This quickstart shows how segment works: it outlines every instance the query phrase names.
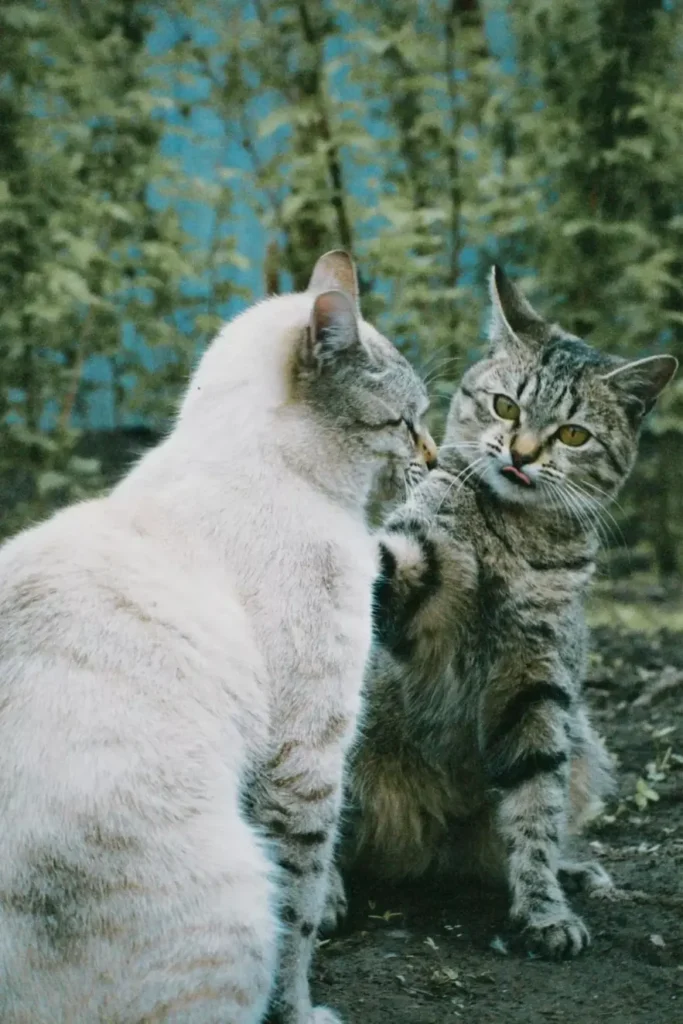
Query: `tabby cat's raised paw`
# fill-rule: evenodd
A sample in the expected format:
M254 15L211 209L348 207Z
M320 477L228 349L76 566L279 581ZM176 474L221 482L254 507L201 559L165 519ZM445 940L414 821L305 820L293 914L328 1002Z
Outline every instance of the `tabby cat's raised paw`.
M423 461L412 460L405 472L405 480L409 489L415 488L428 476L429 472L428 468Z

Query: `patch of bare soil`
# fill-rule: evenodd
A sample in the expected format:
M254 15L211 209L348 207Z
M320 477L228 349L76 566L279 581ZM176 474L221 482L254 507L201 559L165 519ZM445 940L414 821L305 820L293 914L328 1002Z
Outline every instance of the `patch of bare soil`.
M594 631L594 656L587 688L596 721L618 759L618 795L584 838L585 851L599 858L626 894L614 903L573 895L573 906L584 915L594 937L590 949L576 961L550 964L521 953L506 926L506 896L471 885L464 891L413 885L396 890L358 883L352 888L350 916L343 930L318 948L315 982L316 997L342 1013L347 1024L441 1024L450 1020L479 1024L669 1024L683 1021L683 634L663 632L651 636L602 628Z

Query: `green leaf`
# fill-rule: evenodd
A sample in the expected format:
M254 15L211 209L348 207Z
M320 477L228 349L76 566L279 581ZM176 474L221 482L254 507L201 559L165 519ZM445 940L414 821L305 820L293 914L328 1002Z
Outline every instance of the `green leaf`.
M66 474L54 471L46 471L38 476L37 481L37 485L39 494L44 497L50 493L68 486L69 482L69 478Z
M76 456L72 456L69 460L68 467L70 471L78 475L92 475L100 472L100 461L96 458L85 458Z
M282 128L291 125L297 118L297 112L291 109L287 106L283 106L272 111L258 122L258 134L259 138L263 139L267 138Z

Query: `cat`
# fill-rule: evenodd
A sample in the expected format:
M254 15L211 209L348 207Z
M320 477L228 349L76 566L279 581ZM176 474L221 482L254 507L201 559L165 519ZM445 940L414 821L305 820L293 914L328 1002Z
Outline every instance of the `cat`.
M422 421L428 404L425 387L396 348L360 317L355 267L348 255L338 250L320 257L306 292L266 299L227 324L205 353L189 385L173 430L106 496L69 508L6 543L0 551L0 1013L3 1024L72 1022L258 1024L269 1009L285 1024L334 1024L335 1012L311 1005L308 976L339 813L344 753L354 735L364 666L371 639L371 590L377 567L377 546L365 523L364 506L376 474L391 463L401 475L412 457L431 465L436 449Z
M550 958L578 954L589 942L588 928L570 908L559 878L606 892L612 882L598 863L573 863L568 856L568 836L594 815L610 787L611 763L591 724L582 691L588 641L583 605L594 569L601 506L617 493L634 463L642 420L677 369L676 359L666 355L630 362L605 355L540 317L499 267L491 275L490 352L465 373L450 406L438 468L412 490L408 499L386 522L381 541L381 572L375 590L375 640L367 673L366 715L350 769L350 810L342 863L363 866L388 879L415 877L430 871L472 871L507 882L511 895L511 916L531 948ZM343 884L335 876L326 913L328 928L344 909Z

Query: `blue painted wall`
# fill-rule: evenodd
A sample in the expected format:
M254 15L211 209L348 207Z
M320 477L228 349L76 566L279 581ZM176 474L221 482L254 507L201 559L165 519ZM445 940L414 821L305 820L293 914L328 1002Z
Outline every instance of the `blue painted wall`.
M262 270L267 239L265 231L252 205L247 201L248 179L252 172L249 158L237 140L226 136L223 122L207 104L208 90L199 81L178 83L172 76L168 81L168 92L176 102L189 105L193 139L174 129L185 126L178 112L163 113L168 127L162 146L164 155L178 159L187 175L211 182L220 182L220 168L230 167L236 170L238 177L233 183L235 197L230 214L230 232L237 240L242 266L226 268L227 278L245 290L248 298L236 294L219 312L227 319L263 292ZM84 379L90 386L86 401L86 426L92 429L111 429L114 425L113 383L111 366L104 357L95 357L85 366ZM198 253L208 247L212 233L214 214L212 207L199 201L181 200L177 204L184 228L195 241ZM200 44L211 44L210 31L192 24L181 26L166 15L161 8L155 30L150 39L151 58L162 54L173 45L180 30L188 28ZM509 68L513 63L513 45L504 17L489 17L486 28L492 50ZM135 347L145 361L153 355L145 352L144 339L137 335L132 325L125 324L121 345ZM363 202L367 181L376 173L368 166L364 178L346 176L349 186L357 200ZM352 101L358 97L340 69L333 84L342 101ZM329 58L342 58L349 44L343 35L330 40ZM275 133L264 145L264 156L271 155L284 140L281 133ZM465 273L475 264L475 251L465 248L461 257ZM253 113L257 120L270 113L266 97L255 105ZM150 183L150 202L161 205L167 201ZM192 319L185 315L181 324L188 333L192 331ZM383 129L367 120L365 127L372 135ZM188 284L188 292L201 297L201 285ZM246 3L247 15L252 4ZM128 424L140 422L129 418Z

